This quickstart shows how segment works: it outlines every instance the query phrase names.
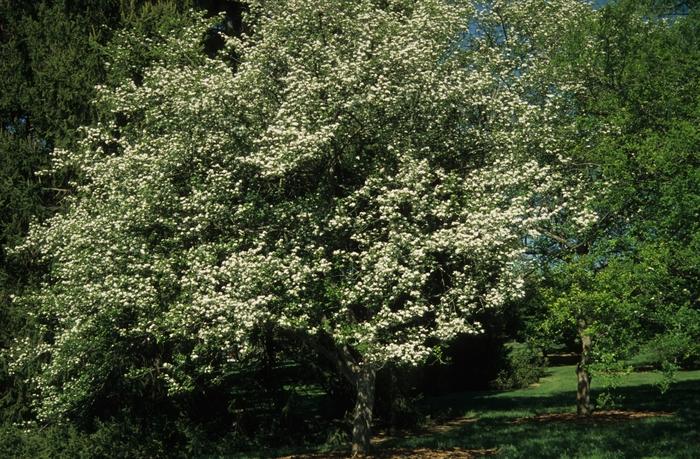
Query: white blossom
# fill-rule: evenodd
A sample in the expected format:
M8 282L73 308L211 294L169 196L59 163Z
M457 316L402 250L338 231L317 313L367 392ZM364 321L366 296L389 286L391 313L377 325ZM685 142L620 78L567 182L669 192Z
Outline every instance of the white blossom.
M98 106L114 116L84 130L79 150L54 153L54 168L69 166L80 172L66 210L33 230L21 249L33 251L51 267L50 279L36 296L23 298L43 322L48 340L32 350L31 343L17 343L14 366L42 354L49 355L36 379L39 413L44 419L62 415L91 395L110 376L109 356L152 341L165 349L157 373L173 394L192 388L192 367L205 376L216 371L214 364L234 366L256 350L251 338L262 325L330 336L335 343L351 347L363 361L380 365L390 360L415 365L429 356L434 342L482 330L472 317L482 308L496 308L522 293L523 237L564 212L574 212L579 225L589 225L596 216L581 203L582 188L559 172L566 164L568 127L557 105L578 84L567 75L548 75L546 54L560 30L588 9L573 0L551 1L535 23L526 21L542 1L492 2L514 20L507 43L489 42L487 35L472 37L471 47L461 47L458 40L474 20L487 27L495 18L469 1L280 0L250 2L250 34L226 40L239 57L235 73L224 61L197 53L206 21L197 18L192 27L158 43L166 57L145 71L142 83L98 88ZM557 88L542 104L532 100L533 88ZM122 377L136 377L146 370L133 361ZM542 156L561 158L545 165Z

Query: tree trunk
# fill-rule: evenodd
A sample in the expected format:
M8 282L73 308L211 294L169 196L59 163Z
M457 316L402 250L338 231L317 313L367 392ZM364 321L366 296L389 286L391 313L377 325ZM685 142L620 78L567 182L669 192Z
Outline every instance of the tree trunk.
M590 401L590 384L591 378L588 370L588 366L591 347L591 337L585 331L585 324L579 323L579 333L582 346L580 359L576 369L577 377L577 414L581 416L588 416L592 414L592 407Z
M357 396L353 416L352 449L352 457L362 457L368 454L370 445L372 414L374 402L376 370L370 365L364 365L360 364L356 374L355 381Z

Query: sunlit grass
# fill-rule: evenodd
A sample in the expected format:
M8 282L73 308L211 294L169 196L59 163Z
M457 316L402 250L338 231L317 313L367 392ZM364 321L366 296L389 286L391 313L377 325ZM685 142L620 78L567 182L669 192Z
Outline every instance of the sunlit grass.
M521 457L525 458L564 457L638 458L643 457L675 458L680 457L700 457L700 371L679 372L670 390L663 395L657 386L662 377L655 373L633 373L621 377L616 383L614 409L623 410L672 412L673 416L665 416L607 421L593 420L586 422L559 421L535 422L521 419L549 413L570 413L575 411L575 371L573 366L551 368L538 385L526 389L498 392L466 392L425 400L423 408L438 420L459 417L477 418L475 422L464 424L451 430L420 436L408 436L385 442L382 448L413 447L482 449L499 448L499 457Z
M427 420L425 429L385 439L375 447L375 451L412 448L486 450L498 448L497 458L700 458L700 371L678 372L670 390L662 394L658 386L662 375L649 372L624 375L616 381L616 388L613 392L616 410L673 413L670 415L633 419L593 420L581 422L568 420L540 422L531 419L535 416L556 413L575 413L575 366L551 367L538 384L525 389L505 391L462 392L424 399L420 407ZM601 392L600 381L593 380L594 396ZM449 422L450 428L434 428ZM470 422L455 422L464 418L471 418ZM328 451L323 446L314 451ZM269 453L261 456L275 456Z

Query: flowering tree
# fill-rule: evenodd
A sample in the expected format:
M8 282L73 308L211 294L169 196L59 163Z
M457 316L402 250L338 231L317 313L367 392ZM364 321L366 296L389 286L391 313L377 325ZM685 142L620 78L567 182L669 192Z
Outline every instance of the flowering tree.
M527 75L543 74L541 56L529 51L516 53L489 34L475 34L468 44L463 37L473 21L494 19L467 1L286 0L249 2L248 34L227 42L236 67L198 52L207 21L202 20L161 42L163 59L144 73L143 81L98 90L103 122L86 129L80 149L57 153L55 167L72 166L80 175L66 212L35 228L24 246L52 265L51 276L38 294L25 300L44 324L44 342L16 346L16 365L41 354L48 357L36 381L39 418L58 419L90 399L109 377L138 378L155 374L173 394L190 389L200 377L216 377L221 368L239 363L255 350L255 338L263 326L302 337L333 363L358 391L353 423L353 453L365 453L369 446L375 372L387 362L418 364L442 341L481 329L469 317L480 308L495 308L522 290L523 237L543 222L568 212L587 222L591 215L566 203L575 194L558 173L557 160L565 153L564 122L556 116L571 87L566 85L540 99ZM149 344L160 350L149 358L122 358ZM564 16L582 5L560 0ZM129 48L115 48L116 61ZM536 157L556 158L545 166ZM551 16L550 26L565 20ZM523 50L525 39L514 42Z

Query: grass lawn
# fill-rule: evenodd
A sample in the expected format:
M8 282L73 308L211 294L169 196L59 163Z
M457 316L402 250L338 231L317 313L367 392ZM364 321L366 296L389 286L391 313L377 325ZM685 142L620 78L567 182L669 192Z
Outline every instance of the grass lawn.
M573 366L551 368L538 386L520 390L500 392L467 392L426 400L424 408L438 418L470 418L474 421L423 436L408 436L382 442L382 448L412 448L425 447L443 449L456 447L468 449L498 449L497 457L539 458L558 457L640 458L645 457L668 458L700 458L700 371L679 372L670 390L663 395L655 385L661 377L654 373L634 373L623 377L615 391L620 397L615 408L621 410L671 412L672 416L658 416L642 418L595 419L585 422L566 420L537 421L531 418L540 415L575 412L575 371Z
M635 373L622 377L614 393L619 395L614 410L638 413L633 417L621 412L582 421L552 414L575 413L575 371L573 366L552 367L536 387L519 390L495 392L463 392L424 400L421 407L433 420L425 430L394 437L385 437L376 442L373 451L381 455L400 450L396 457L406 455L413 450L449 450L454 448L490 452L500 458L550 458L573 457L600 458L700 458L700 371L679 372L670 390L663 395L655 385L661 377L654 373ZM444 457L469 457L464 454ZM652 411L662 415L649 417Z

